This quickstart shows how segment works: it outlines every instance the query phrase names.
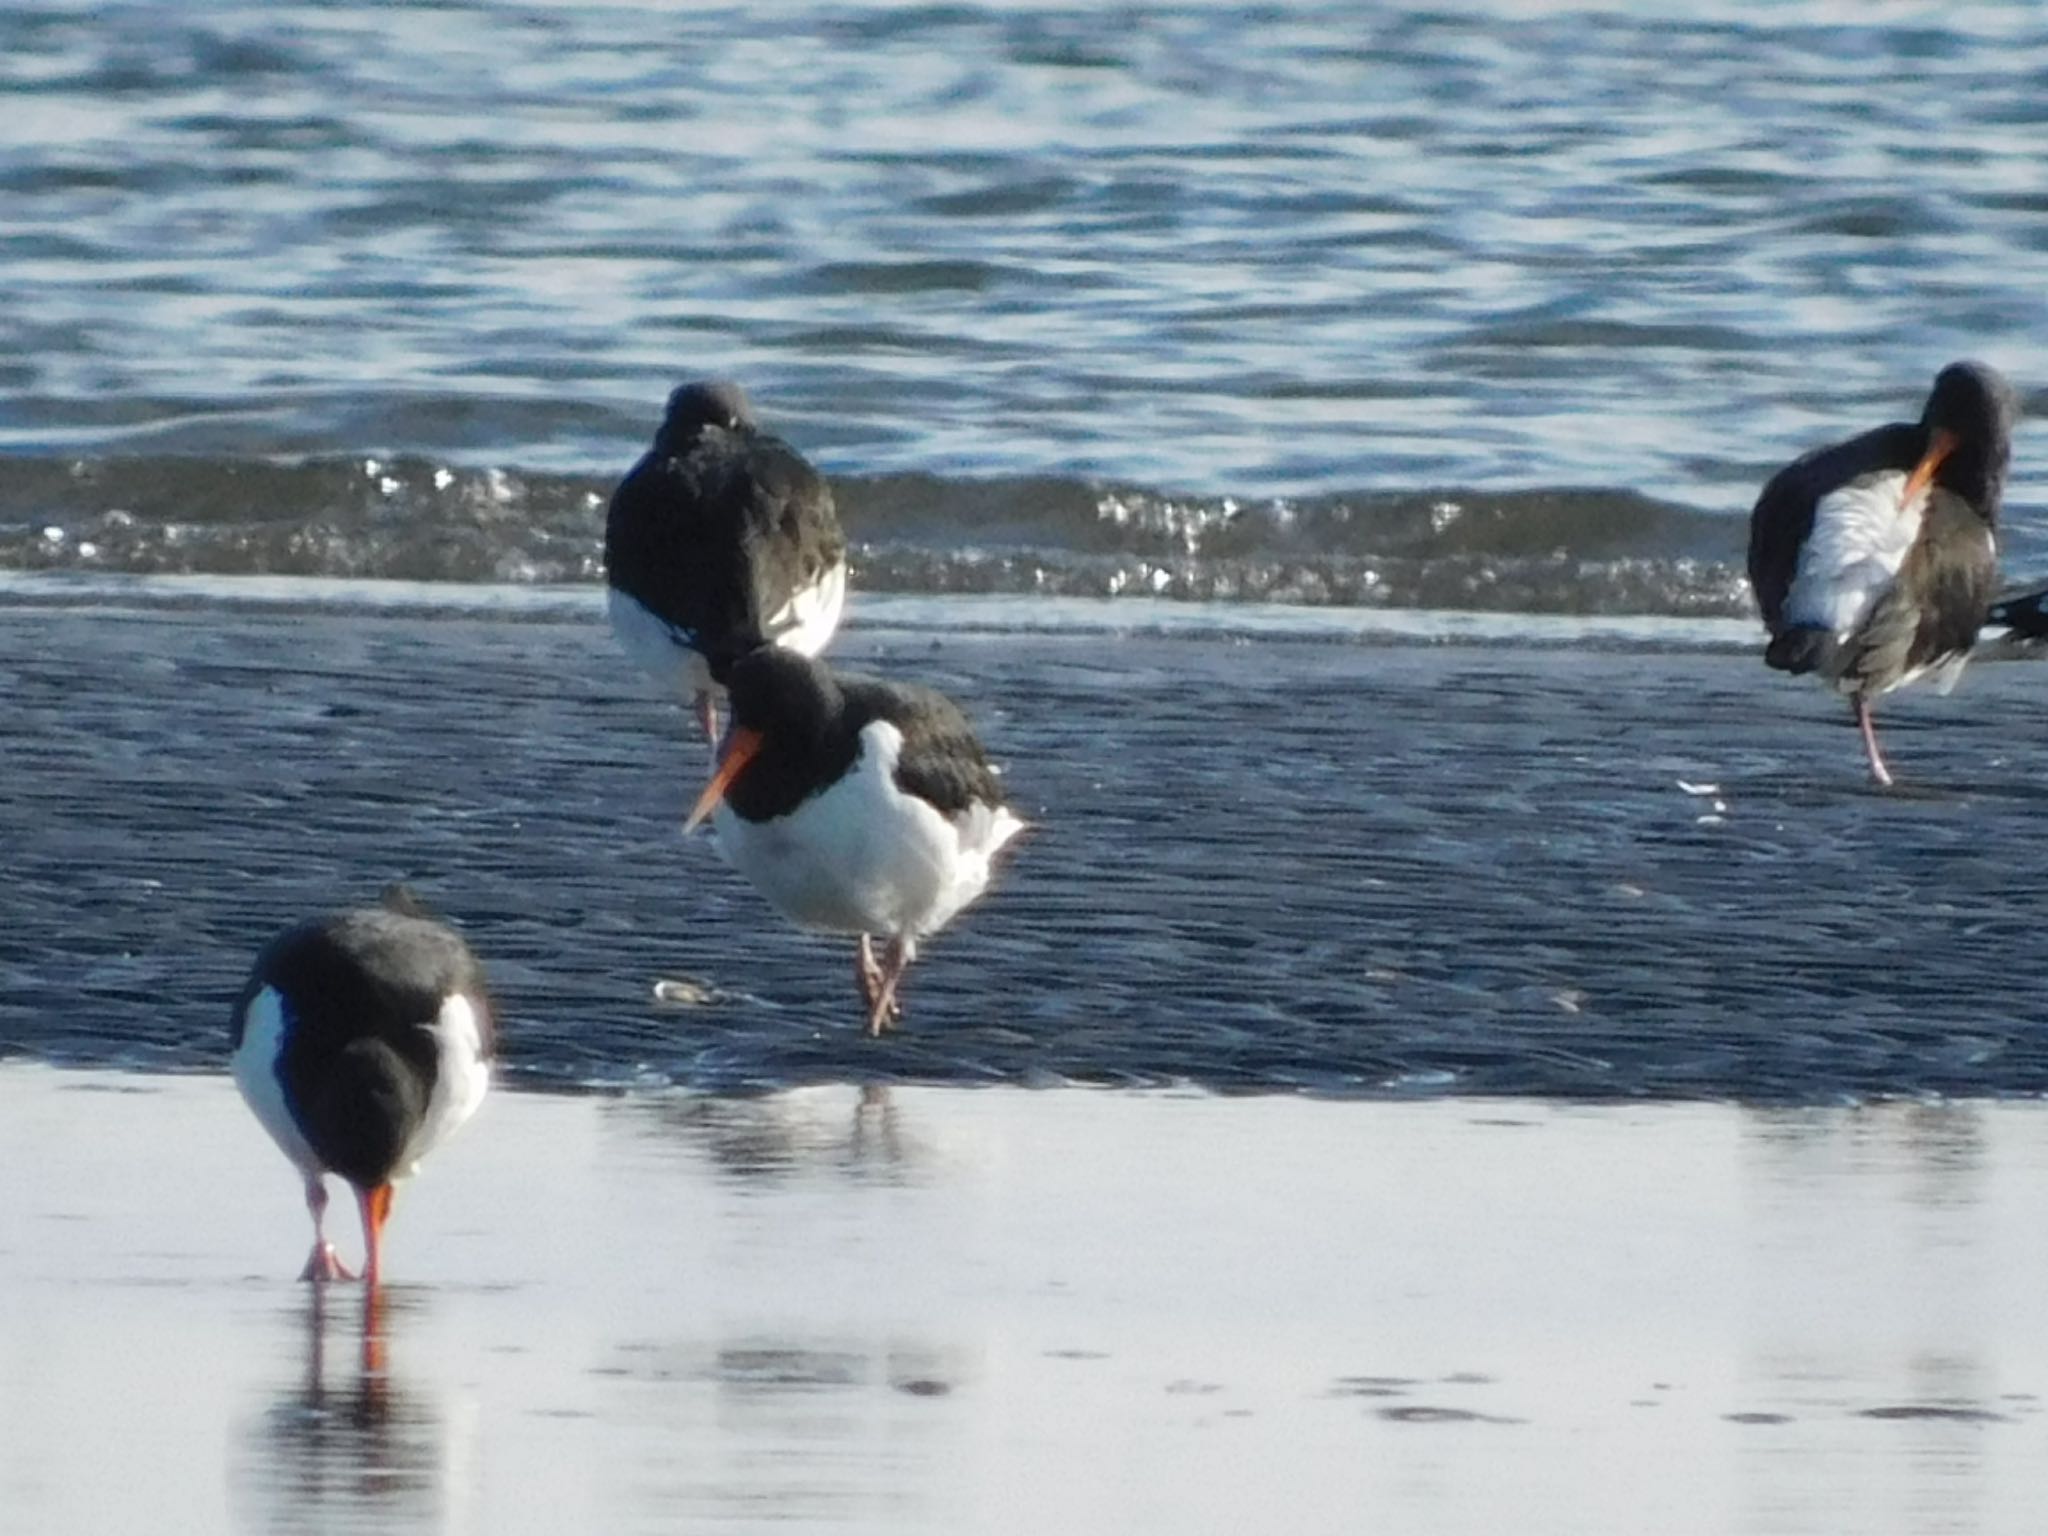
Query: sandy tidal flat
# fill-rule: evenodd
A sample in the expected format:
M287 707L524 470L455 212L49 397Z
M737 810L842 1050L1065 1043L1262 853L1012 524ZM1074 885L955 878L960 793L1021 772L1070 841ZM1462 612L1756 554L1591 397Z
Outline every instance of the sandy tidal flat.
M778 1531L1432 1530L1438 1533L2028 1531L2048 1485L2043 1433L2048 1112L2038 1105L1892 1104L1852 1111L1311 1101L1160 1093L828 1087L756 1097L501 1095L401 1198L388 1255L395 1282L367 1361L360 1294L294 1284L308 1234L294 1179L222 1080L0 1069L0 1500L8 1531L643 1531L771 1525Z

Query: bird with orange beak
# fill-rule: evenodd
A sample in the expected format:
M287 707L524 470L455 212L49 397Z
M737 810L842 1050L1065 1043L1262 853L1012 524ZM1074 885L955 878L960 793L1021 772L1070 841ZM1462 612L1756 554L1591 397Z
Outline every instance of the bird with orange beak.
M301 1279L319 1282L354 1278L324 1234L327 1174L340 1175L356 1192L365 1241L364 1281L373 1288L380 1282L382 1238L398 1182L414 1173L420 1160L472 1116L486 1093L495 1039L481 967L463 939L396 886L378 907L347 911L301 923L275 937L260 954L232 1013L232 1076L262 1126L301 1173L315 1240Z
M805 929L858 936L856 974L870 1035L880 1035L900 1018L899 984L919 945L983 892L990 881L995 855L1025 827L1005 804L999 777L965 716L948 698L932 689L837 673L824 663L780 647L763 647L730 664L725 680L733 714L718 765L685 824L685 833L711 818L722 854L783 914Z
M1766 664L1794 674L1814 674L1851 701L1873 778L1882 787L1894 782L1875 737L1871 701L1897 687L1931 674L1945 691L1953 686L1985 620L1997 579L1996 526L2009 466L2018 399L1998 371L1979 362L1956 362L1940 371L1919 422L1890 424L1799 458L1768 481L1752 511L1747 572L1770 636Z

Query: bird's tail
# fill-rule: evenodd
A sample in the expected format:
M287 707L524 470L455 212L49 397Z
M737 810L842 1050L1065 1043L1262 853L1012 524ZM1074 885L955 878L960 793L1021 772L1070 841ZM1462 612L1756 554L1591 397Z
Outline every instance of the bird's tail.
M2028 639L2048 639L2048 586L2000 598L1990 606L1986 620L1987 625L2005 627L2016 637Z
M1773 668L1796 674L1827 670L1840 644L1831 630L1815 626L1798 626L1784 630L1772 638L1765 652L1766 663Z

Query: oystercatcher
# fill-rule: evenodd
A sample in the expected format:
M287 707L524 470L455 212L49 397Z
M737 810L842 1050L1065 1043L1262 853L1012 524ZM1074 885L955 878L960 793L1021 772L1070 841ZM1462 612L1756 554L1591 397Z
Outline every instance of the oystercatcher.
M1871 773L1880 786L1893 782L1875 738L1871 700L1922 675L1934 674L1945 690L1953 685L1985 619L1997 574L1995 528L2009 465L2018 400L2004 377L1982 362L1957 362L1941 370L1918 423L1895 423L1799 458L1768 481L1752 513L1748 574L1771 638L1764 657L1772 668L1814 674L1850 699L1866 746Z
M1987 624L2003 626L2007 631L2006 639L2022 652L2038 651L2042 641L2048 641L2048 587L2040 587L2005 596L1992 604L1986 619Z
M605 531L609 619L622 648L666 690L691 696L698 720L716 750L718 673L727 662L766 642L815 657L829 641L839 621L846 591L846 549L828 484L790 445L759 430L741 386L723 381L683 385L673 392L652 447L623 479L611 498Z
M315 1241L302 1280L353 1279L323 1234L327 1173L338 1174L356 1190L365 1240L365 1282L378 1284L382 1230L393 1201L394 1181L413 1175L421 1158L472 1116L486 1092L495 1042L492 1016L480 966L463 939L396 887L380 907L351 910L307 921L276 936L262 951L234 1008L232 1074L265 1130L303 1174Z
M720 850L782 913L806 929L859 935L856 971L870 1035L879 1035L900 1017L897 989L921 939L937 931L987 887L993 858L1025 825L1006 807L998 775L965 717L949 698L928 688L837 674L821 662L772 646L754 651L731 666L727 681L734 719L718 765L684 827L686 834L713 813ZM875 937L887 940L877 961Z

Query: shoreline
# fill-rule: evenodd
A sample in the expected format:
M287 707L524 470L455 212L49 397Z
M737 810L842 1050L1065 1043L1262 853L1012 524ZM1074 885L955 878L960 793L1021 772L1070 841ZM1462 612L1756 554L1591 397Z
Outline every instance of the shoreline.
M1222 638L1310 644L1407 645L1698 652L1756 648L1762 630L1752 620L1647 614L1572 614L1475 609L1423 609L1189 601L1140 596L1092 598L996 594L933 594L860 591L849 602L847 635L872 638L903 634L1039 636L1052 639L1121 636L1200 641ZM0 570L0 615L11 609L45 609L139 617L218 609L231 613L301 613L380 620L486 619L513 622L604 625L604 587L601 581L574 585L408 581L374 578L175 575Z

